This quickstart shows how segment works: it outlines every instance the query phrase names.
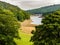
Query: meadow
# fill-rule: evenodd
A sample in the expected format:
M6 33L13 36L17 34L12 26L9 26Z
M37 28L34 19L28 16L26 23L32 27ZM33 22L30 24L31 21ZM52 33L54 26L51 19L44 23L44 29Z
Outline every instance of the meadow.
M33 42L30 42L30 41L32 34L28 34L24 33L20 30L18 31L19 33L19 37L20 35L21 39L14 39L14 41L15 41L17 45L33 45Z

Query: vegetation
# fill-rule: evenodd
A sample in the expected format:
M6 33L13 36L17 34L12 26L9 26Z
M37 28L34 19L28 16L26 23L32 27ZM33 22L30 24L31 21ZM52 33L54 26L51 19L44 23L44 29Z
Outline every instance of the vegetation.
M19 38L20 39L19 35L18 34L18 30L20 27L20 23L19 25L18 21L24 21L25 19L29 19L30 17L28 13L22 10L16 6L12 5L8 3L2 2L0 0L0 45L16 45L15 40L14 42L14 38Z
M24 21L25 19L29 19L30 17L29 13L28 13L25 11L24 11L18 7L5 2L1 2L0 0L0 9L1 9L5 10L3 9L11 11L13 14L13 16L14 14L16 18L20 21Z
M14 38L18 38L18 31L19 25L17 19L15 19L15 17L9 15L1 14L0 15L0 45L16 45L14 41L13 40Z
M32 34L27 34L23 32L20 30L18 30L19 34L19 37L21 37L21 39L16 39L15 37L14 41L15 41L17 45L32 45L33 43L34 42L30 42L30 41Z
M31 37L31 41L35 42L34 43L34 45L60 45L60 11L57 11L55 12L45 16L42 21L43 24L38 26L36 26L36 31L35 31L33 36Z
M52 5L39 8L30 10L28 10L26 11L32 14L44 14L51 13L59 9L60 9L60 4L55 4L57 5Z

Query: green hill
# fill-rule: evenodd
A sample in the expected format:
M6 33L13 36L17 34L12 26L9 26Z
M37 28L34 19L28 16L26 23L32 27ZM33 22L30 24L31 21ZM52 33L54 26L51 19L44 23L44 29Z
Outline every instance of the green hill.
M29 19L30 17L29 13L26 12L18 7L5 2L1 2L0 0L0 45L17 45L15 44L20 45L27 45L25 44L30 45L32 45L32 42L30 42L30 39L32 35L30 34L26 34L20 31L21 30L23 29L20 29L21 25L21 21L24 21L25 19ZM12 1L12 3L13 3L13 2ZM21 38L21 39L20 40L20 38ZM15 40L14 41L14 39L15 39Z
M18 20L21 21L26 20L24 19L29 19L29 17L30 17L28 13L18 7L5 2L0 1L0 10L4 11L4 10L8 10L13 13ZM6 12L7 11L5 11L5 12Z
M60 4L55 4L57 5L52 5L43 7L36 9L28 10L26 11L32 14L44 14L56 11L56 10L60 10Z

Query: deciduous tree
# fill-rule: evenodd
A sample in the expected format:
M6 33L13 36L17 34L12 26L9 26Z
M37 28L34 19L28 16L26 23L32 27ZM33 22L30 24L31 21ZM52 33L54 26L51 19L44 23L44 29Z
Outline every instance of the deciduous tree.
M18 32L19 24L16 18L13 16L2 14L0 14L0 45L15 45L15 43L13 39L16 38L18 38Z
M57 11L55 12L45 16L42 21L43 24L38 26L36 26L36 32L35 30L33 37L32 35L31 41L35 42L34 43L34 45L60 45L60 11Z

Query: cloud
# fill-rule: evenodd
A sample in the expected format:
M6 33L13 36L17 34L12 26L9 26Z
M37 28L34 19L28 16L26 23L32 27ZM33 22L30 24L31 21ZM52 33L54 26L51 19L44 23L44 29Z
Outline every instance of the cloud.
M60 0L0 0L3 1L10 3L14 5L16 5L21 8L25 10L37 8L50 5L56 4L60 4Z
M38 8L43 6L52 5L53 4L52 0L48 1L49 0L42 0L38 1L21 1L20 3L20 7L22 7L22 9L31 9Z

